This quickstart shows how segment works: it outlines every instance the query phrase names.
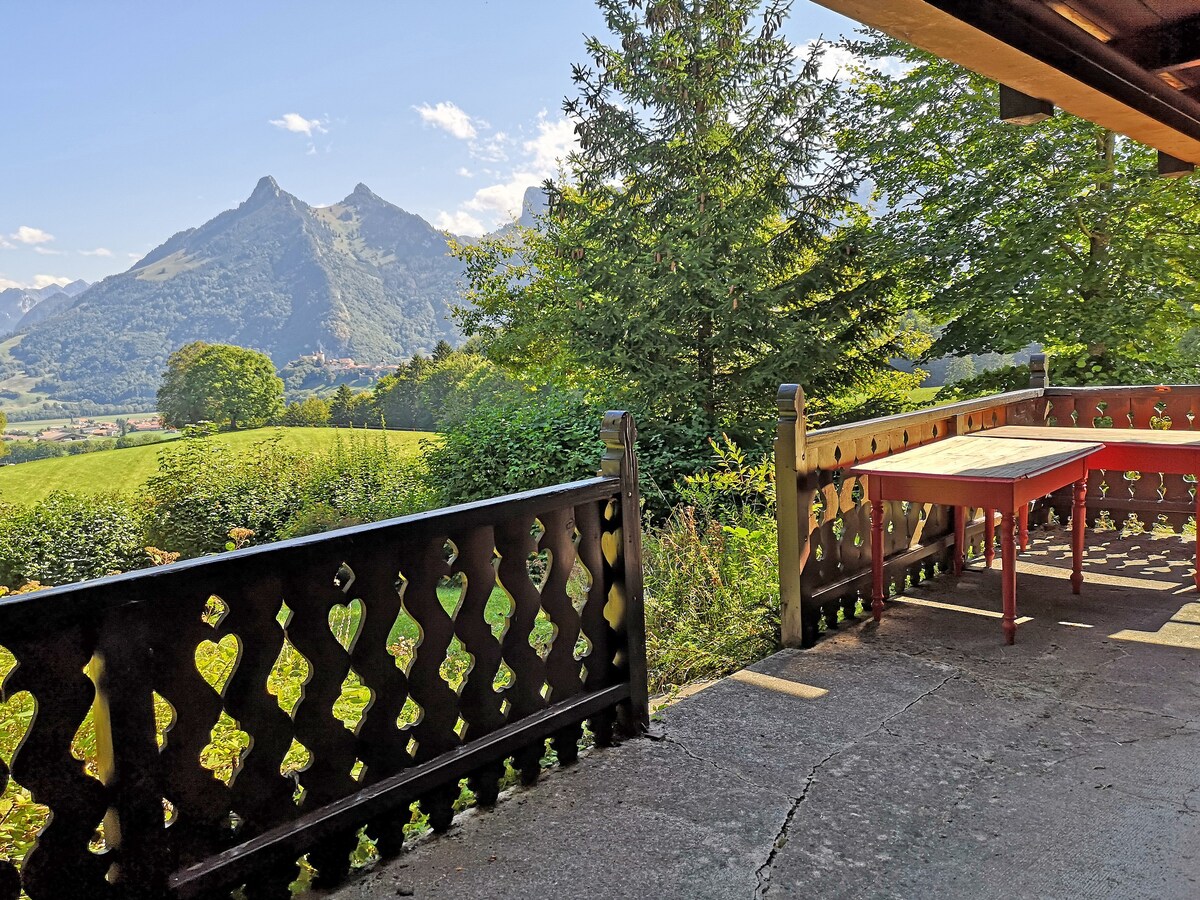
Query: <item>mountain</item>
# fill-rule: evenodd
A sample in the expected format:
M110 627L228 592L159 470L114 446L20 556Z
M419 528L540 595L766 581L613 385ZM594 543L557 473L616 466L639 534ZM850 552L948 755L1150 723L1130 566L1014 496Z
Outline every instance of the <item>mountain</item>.
M11 288L0 292L0 336L19 329L29 321L37 321L32 317L47 301L51 302L50 310L57 311L69 306L72 299L88 287L89 283L83 280L77 280L64 286L53 284L39 289L31 288Z
M389 362L433 349L439 340L459 339L448 312L458 300L462 264L447 254L447 235L417 216L386 202L361 183L340 204L314 208L281 189L270 176L262 178L246 201L200 226L176 234L124 272L92 285L47 318L22 323L23 337L10 353L30 374L41 378L57 399L115 403L154 397L168 354L191 340L232 343L265 351L277 365L321 349L329 356L370 364Z
M19 288L10 288L0 292L0 334L8 333L33 308L40 303L41 298L32 291Z

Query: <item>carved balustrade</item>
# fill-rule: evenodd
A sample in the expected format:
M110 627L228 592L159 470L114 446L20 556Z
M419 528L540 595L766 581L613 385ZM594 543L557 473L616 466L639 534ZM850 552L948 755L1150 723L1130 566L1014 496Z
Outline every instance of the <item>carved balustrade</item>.
M806 429L803 391L795 384L780 388L776 459L783 642L790 646L810 646L822 627L837 628L838 622L867 611L871 562L866 478L845 474L854 464L953 436L1008 424L1053 425L1066 429L1139 428L1200 429L1200 385L1061 388L1048 385L1045 356L1037 355L1031 363L1031 388L930 409L813 431ZM1089 523L1121 525L1132 515L1144 525L1181 531L1194 516L1195 479L1191 476L1095 471L1089 475L1088 505ZM888 502L885 512L886 589L898 592L948 568L954 540L952 508L938 505ZM1032 522L1045 521L1051 509L1064 522L1072 506L1068 495L1054 494L1034 509ZM967 531L968 552L980 552L983 527L977 510Z
M478 804L494 803L508 761L525 782L535 780L549 744L562 764L575 760L586 721L596 744L608 744L615 725L632 734L648 725L637 481L630 416L610 412L602 429L607 451L598 478L0 600L0 643L15 659L0 696L4 702L27 692L37 711L8 769L0 759L0 793L10 779L48 810L47 822L23 861L0 862L0 899L15 900L21 888L34 900L222 896L241 886L248 897L286 897L302 855L322 885L343 878L364 832L382 857L398 853L415 802L437 830L448 827L465 778ZM95 743L95 765L87 765L71 752L86 729Z

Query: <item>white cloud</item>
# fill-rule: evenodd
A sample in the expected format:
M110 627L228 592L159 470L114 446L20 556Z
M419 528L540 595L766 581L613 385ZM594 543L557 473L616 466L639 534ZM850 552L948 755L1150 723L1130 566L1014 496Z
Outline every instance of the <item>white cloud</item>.
M551 118L543 110L536 119L534 136L524 140L518 140L502 132L482 136L471 144L472 155L495 162L504 161L510 152L517 157L507 172L484 167L480 172L496 180L492 183L479 189L453 213L443 212L438 216L439 226L464 235L477 236L519 216L526 191L557 175L562 161L577 145L573 124L567 118Z
M65 251L53 249L38 245L33 247L34 252L43 255L64 255Z
M476 192L474 196L463 204L463 208L485 214L492 222L496 223L518 216L526 189L540 183L541 179L535 173L528 171L515 171L506 181L482 188Z
M538 133L536 137L523 143L523 149L530 158L530 165L537 171L543 174L543 179L556 173L560 162L573 150L577 147L577 140L572 122L565 118L550 121L544 111L539 114L537 125Z
M822 44L822 55L818 65L818 77L827 80L847 81L852 77L852 68L867 65L878 68L886 74L892 76L902 75L910 66L899 59L892 57L881 59L864 60L858 57L846 47L820 40L811 40L793 48L794 55L798 62L802 63L807 60L816 45Z
M21 225L17 231L9 236L14 240L25 245L35 245L53 241L54 237L43 230L24 225Z
M108 258L114 255L112 251L103 247L98 247L92 250L83 250L78 252L85 256L104 257Z
M480 140L472 141L469 146L469 150L472 157L486 163L501 163L509 160L509 149L513 142L509 135L501 131Z
M468 178L473 178L475 174L465 167L461 167L457 170L457 174L461 177Z
M0 277L0 291L7 290L13 288L23 288L25 285L7 278Z
M284 114L281 118L268 120L269 124L293 133L303 134L311 138L314 132L323 133L327 132L324 121L318 118L308 119L297 113L292 112Z
M71 279L66 277L39 274L35 275L32 287L36 289L40 289L53 285L65 286L71 283Z
M434 224L439 228L455 234L463 235L476 236L483 234L486 230L481 222L475 217L466 212L460 210L453 213L442 211L438 213Z
M470 116L455 104L449 101L443 101L432 106L425 104L413 107L425 123L442 129L461 140L473 140L477 135L477 129Z

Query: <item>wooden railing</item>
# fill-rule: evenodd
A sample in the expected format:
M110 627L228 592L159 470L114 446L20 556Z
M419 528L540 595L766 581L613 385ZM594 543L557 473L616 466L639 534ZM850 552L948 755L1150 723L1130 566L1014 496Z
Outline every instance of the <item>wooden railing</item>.
M241 885L249 898L286 897L302 854L321 884L337 883L346 873L363 829L383 857L398 853L414 801L438 830L449 826L464 777L479 803L494 803L508 759L524 781L536 779L548 742L562 764L575 760L586 721L596 744L608 744L615 725L632 734L648 725L635 435L629 415L611 412L604 420L605 456L597 478L1 600L0 642L16 659L0 700L29 691L37 712L13 760L10 777L49 810L48 822L19 866L0 862L0 899L15 900L21 888L33 899L226 896ZM84 729L94 729L95 766L86 767L71 751ZM9 776L0 760L0 792Z
M852 618L869 608L870 526L865 479L845 475L854 464L953 436L1008 424L1054 425L1065 428L1200 428L1200 385L1059 388L1048 386L1045 356L1037 355L1031 363L1031 388L914 412L812 431L806 429L803 391L796 385L781 385L778 399L779 419L776 443L782 634L786 646L811 646L822 627L837 628L839 619ZM948 568L954 542L952 509L944 506L888 502L885 511L885 589L900 591ZM1181 530L1194 512L1194 481L1184 476L1093 471L1089 477L1088 501L1089 521L1097 525L1103 518L1119 525L1133 513L1145 523ZM1070 510L1070 498L1053 494L1033 515L1033 522L1043 521L1051 508L1065 522ZM968 552L981 551L982 519L978 514L967 530Z

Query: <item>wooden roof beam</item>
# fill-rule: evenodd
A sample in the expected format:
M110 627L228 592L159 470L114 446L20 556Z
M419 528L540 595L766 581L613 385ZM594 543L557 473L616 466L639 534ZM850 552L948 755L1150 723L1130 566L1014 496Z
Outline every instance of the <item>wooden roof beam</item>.
M1046 98L1060 109L1130 137L1180 159L1200 164L1200 102L1115 51L1094 33L1083 29L1038 0L875 0L811 0L1031 96Z
M1052 103L1031 96L1001 83L999 87L999 99L1000 119L1009 124L1028 125L1037 123L1053 116L1054 108Z
M1156 73L1192 67L1200 65L1200 15L1116 38L1108 43L1109 47L1124 55L1140 67Z

